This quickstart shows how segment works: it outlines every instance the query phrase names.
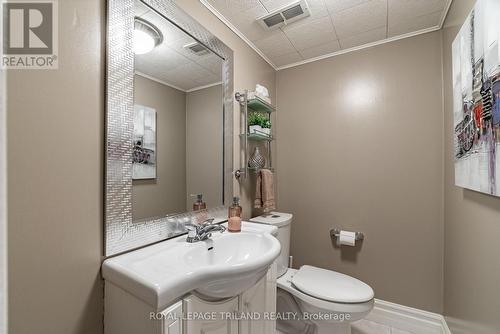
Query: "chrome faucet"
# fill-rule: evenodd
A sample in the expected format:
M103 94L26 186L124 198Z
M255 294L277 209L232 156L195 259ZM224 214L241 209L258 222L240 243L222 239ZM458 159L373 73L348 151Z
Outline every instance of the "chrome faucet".
M218 231L222 233L227 229L223 225L215 224L213 223L214 219L212 218L206 220L200 224L194 224L190 223L184 224L188 230L188 235L186 239L187 243L192 243L209 239L212 235L212 232Z

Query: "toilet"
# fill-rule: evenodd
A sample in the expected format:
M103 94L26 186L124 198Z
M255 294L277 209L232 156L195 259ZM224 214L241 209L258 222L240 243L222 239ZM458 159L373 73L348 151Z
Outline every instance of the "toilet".
M374 293L372 288L364 282L350 276L333 271L308 265L304 265L299 269L288 268L289 263L290 233L293 215L288 213L272 212L269 214L252 218L251 222L276 226L278 230L277 237L281 244L282 249L279 257L276 261L277 267L277 314L284 315L282 319L278 316L277 325L277 333L292 334L351 334L351 323L363 318L372 310L374 303Z

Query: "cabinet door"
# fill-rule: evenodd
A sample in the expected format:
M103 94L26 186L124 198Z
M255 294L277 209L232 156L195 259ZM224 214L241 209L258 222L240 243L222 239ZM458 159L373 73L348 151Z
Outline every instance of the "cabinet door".
M277 265L275 261L268 271L266 276L261 279L257 284L243 293L240 298L240 313L250 315L254 318L253 320L247 320L244 316L240 322L240 334L274 334L276 331L276 320L270 320L270 315L274 315L276 311L276 292L277 286L276 282L277 272ZM255 320L255 314L258 314L260 318Z
M182 329L183 329L182 312L182 308L183 306L182 301L179 301L161 313L162 315L161 334L183 334Z
M268 312L268 314L276 314L277 289L277 262L275 261L271 266L267 274L266 279L266 288L265 286L266 291L265 296L266 299L265 304L265 312ZM276 320L266 320L265 323L265 331L262 333L269 334L274 334L276 331Z
M238 334L238 320L231 320L232 317L227 316L231 313L235 315L238 310L238 297L220 302L211 302L205 301L193 295L191 295L184 299L184 309L186 313L185 316L188 320L184 321L185 334Z
M270 334L270 332L266 332L266 322L264 318L266 310L266 287L267 277L263 277L258 283L243 293L240 298L240 312L243 314L252 315L252 317L243 318L240 321L240 334ZM258 320L255 315L255 314L259 315Z

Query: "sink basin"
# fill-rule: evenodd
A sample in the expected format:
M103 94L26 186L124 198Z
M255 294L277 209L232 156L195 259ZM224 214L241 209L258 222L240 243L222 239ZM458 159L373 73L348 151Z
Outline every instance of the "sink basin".
M274 241L262 234L244 233L226 233L217 235L213 239L195 244L199 247L190 249L184 256L184 261L189 265L197 267L208 267L215 268L215 266L228 267L228 268L248 265L250 261L257 261L259 257L263 255L273 247ZM224 270L224 268L219 269Z
M115 257L105 260L102 267L102 273L107 284L113 284L125 290L159 310L168 306L171 302L187 293L192 292L211 300L236 296L252 286L267 273L268 268L279 255L280 249L280 242L270 234L270 230L260 229L258 224L243 222L241 233L214 233L210 240L194 243L186 243L186 236L182 236Z
M195 289L196 292L208 298L225 298L237 295L254 285L261 278L266 274L269 265L275 259L274 255L276 248L276 239L265 234L247 233L225 233L218 236L209 241L198 244L198 247L190 250L184 255L184 260L187 265L209 274L203 284ZM279 242L278 244L278 255L279 253Z

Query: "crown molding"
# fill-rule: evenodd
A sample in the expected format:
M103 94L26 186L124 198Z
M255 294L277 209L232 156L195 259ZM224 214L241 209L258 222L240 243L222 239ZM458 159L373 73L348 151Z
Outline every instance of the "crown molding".
M134 74L156 82L161 84L175 89L183 92L187 92L187 90L181 88L166 82L149 75L141 72L139 71L134 71Z
M447 2L445 6L445 11L444 11L440 21L440 22L439 26L441 30L445 22L447 16L451 7L453 0L447 0Z
M204 89L209 88L215 86L222 85L222 83L224 82L220 81L218 82L217 82L201 86L197 87L187 90L185 91L188 93Z
M438 26L424 29L418 31L389 38L370 43L365 44L351 48L338 51L320 56L293 63L283 66L277 68L278 71L302 65L321 60L349 53L388 43L411 37L436 31L442 29Z
M199 0L203 5L231 30L246 43L257 53L271 66L277 71L286 69L329 58L364 49L388 43L407 38L440 30L443 26L453 0L447 0L439 25L414 32L401 35L370 43L351 48L304 60L279 67L277 66L262 52L240 31L231 23L215 8L206 0Z
M171 84L149 75L139 71L134 71L134 74L145 78L158 83L169 87L183 92L188 93L207 88L218 85L220 85L224 82L221 81L205 85L192 88L187 90Z

